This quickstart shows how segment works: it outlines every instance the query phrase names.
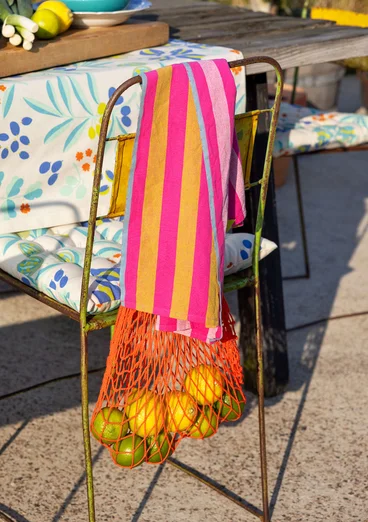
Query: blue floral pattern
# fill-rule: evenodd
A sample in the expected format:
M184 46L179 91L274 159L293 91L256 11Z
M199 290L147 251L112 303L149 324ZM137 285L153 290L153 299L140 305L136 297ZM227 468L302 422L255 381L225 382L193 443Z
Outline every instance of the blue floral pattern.
M172 40L168 44L154 48L135 51L116 56L73 64L0 80L0 229L5 232L45 227L88 219L95 161L102 117L108 100L118 86L130 77L171 64L193 60L224 58L230 61L241 56L230 49ZM120 97L113 111L108 130L108 137L135 132L138 118L141 88L137 85L131 88ZM99 214L108 214L114 176L116 142L106 142L103 174L100 187ZM242 73L235 76L237 91L237 113L245 112L245 78Z
M0 267L14 277L35 288L63 304L79 311L81 287L87 231L86 223L71 225L67 232L63 227L37 229L19 234L0 234ZM124 222L122 218L111 219L105 218L97 220L90 275L88 312L94 314L116 309L120 303L120 272L122 241ZM229 275L245 268L251 266L254 241L254 235L243 233L225 235L225 275ZM277 246L272 242L262 238L261 243L262 248L261 259L272 252Z
M11 153L18 154L20 159L25 160L29 158L29 153L25 149L30 143L29 137L24 134L21 134L21 126L15 121L11 121L9 125L9 129L8 133L4 132L0 134L0 141L4 144L0 146L1 150L1 159L6 159ZM32 123L32 119L28 117L24 117L21 122L21 125L26 126L30 125Z
M59 160L57 161L52 163L48 162L44 162L40 165L39 170L40 174L46 174L48 177L48 185L52 185L57 181L60 171L63 162Z
M368 142L368 116L356 114L349 114L334 112L324 112L319 110L282 103L281 106L274 149L273 153L274 157L304 153L315 150L328 149L355 146Z

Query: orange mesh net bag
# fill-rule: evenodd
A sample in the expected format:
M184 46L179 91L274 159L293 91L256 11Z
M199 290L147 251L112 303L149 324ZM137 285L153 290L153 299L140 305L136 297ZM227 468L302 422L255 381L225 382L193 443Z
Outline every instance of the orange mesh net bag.
M155 330L156 316L123 307L120 308L101 389L91 421L91 432L98 441L109 449L113 461L121 467L132 468L144 463L159 464L171 455L181 440L186 437L201 439L215 435L220 423L239 419L244 409L245 399L242 389L242 373L234 328L234 322L225 299L223 301L222 313L223 331L223 340L210 344L179 334Z

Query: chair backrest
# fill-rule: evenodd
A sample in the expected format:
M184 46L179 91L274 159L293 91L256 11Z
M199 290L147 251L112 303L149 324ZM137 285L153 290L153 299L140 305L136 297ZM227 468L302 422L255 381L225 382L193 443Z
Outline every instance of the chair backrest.
M236 116L235 121L244 174L245 190L249 190L255 187L260 187L253 253L252 267L253 277L258 278L258 267L261 237L269 178L271 169L272 155L282 91L282 72L278 63L270 57L258 57L256 58L248 58L228 63L230 68L243 67L262 62L271 66L276 73L277 83L276 93L272 107L265 109L256 110ZM90 270L100 188L103 161L106 141L117 141L117 147L113 187L109 214L105 217L117 217L125 214L125 203L135 136L131 134L107 138L108 127L112 111L120 96L131 86L141 83L142 79L139 75L125 82L116 89L108 102L102 119L98 146L89 221L82 285L82 290L80 310L82 323L86 321ZM267 149L261 178L255 181L251 181L251 168L259 118L263 114L271 115L268 137Z

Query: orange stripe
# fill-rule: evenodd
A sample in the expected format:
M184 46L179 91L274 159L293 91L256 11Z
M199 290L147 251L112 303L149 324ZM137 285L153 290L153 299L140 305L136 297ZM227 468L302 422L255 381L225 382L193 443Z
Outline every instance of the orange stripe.
M141 236L141 244L146 247L140 251L137 279L137 291L136 308L150 313L153 311L155 290L158 250L161 219L161 213L166 157L166 148L167 144L169 104L172 72L172 68L158 69L158 79L154 109L154 123L160 121L160 125L152 126L149 156L145 188L145 197L143 205Z
M200 134L192 92L190 88L188 98L187 121L186 133L180 206L178 229L176 263L170 316L185 319L187 316L189 306L191 291L191 285L196 239L198 205L202 159L202 150L197 145L201 143Z

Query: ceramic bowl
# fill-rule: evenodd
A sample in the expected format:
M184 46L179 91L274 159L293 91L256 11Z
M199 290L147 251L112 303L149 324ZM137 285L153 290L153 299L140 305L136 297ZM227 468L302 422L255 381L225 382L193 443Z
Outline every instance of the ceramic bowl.
M103 26L112 26L121 24L127 20L136 13L142 11L151 7L151 3L147 0L130 0L125 9L111 12L74 12L73 26L83 28Z
M129 0L63 0L66 5L74 12L111 12L123 10L128 4Z

